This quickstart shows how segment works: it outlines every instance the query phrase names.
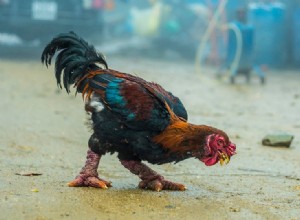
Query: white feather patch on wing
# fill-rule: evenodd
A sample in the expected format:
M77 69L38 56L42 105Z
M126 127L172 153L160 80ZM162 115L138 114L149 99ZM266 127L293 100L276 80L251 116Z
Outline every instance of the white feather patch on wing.
M88 105L92 110L93 108L93 112L100 112L103 108L103 106L101 102L100 103L100 98L96 95L93 94L91 97L91 99L85 104Z

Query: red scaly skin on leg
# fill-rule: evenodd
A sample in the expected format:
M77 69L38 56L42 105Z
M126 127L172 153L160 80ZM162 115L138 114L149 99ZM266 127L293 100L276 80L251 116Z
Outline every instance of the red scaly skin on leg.
M68 186L73 187L77 187L86 186L99 188L106 189L106 188L111 186L111 182L109 182L105 180L99 178L97 170L101 156L95 153L89 149L87 152L86 162L79 175L72 181L68 183Z
M184 191L186 188L183 184L175 183L164 179L164 177L160 175L156 172L144 164L139 161L132 161L120 160L122 165L134 174L140 176L138 177L142 180L139 184L139 188L146 189L150 189L155 191L168 190L173 190Z

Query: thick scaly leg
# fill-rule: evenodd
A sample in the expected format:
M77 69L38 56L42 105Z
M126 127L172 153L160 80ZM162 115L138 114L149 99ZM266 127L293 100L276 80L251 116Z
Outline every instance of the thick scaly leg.
M120 160L122 165L129 170L134 174L140 176L138 177L142 180L139 184L139 188L145 189L156 190L154 191L169 190L173 190L184 191L186 188L183 184L175 183L164 179L164 177L160 175L141 162L140 161L136 161L130 160L131 161L124 160Z
M86 162L79 175L72 181L68 183L68 186L73 187L79 187L86 186L99 188L106 189L106 188L111 186L111 182L109 182L105 180L99 178L97 170L101 156L101 155L94 153L90 148L87 152Z

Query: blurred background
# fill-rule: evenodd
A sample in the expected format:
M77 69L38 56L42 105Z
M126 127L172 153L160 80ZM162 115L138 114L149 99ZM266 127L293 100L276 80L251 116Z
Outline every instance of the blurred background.
M40 52L42 46L58 33L72 30L90 41L106 54L114 53L119 55L123 54L136 56L141 54L150 58L185 59L195 63L198 70L204 65L211 65L218 68L219 74L229 68L231 77L238 73L243 73L247 75L251 68L263 79L265 70L269 68L300 68L300 0L284 0L280 1L264 0L67 0L63 1L53 0L0 0L0 55L14 57L20 54L22 50L28 56L36 51Z

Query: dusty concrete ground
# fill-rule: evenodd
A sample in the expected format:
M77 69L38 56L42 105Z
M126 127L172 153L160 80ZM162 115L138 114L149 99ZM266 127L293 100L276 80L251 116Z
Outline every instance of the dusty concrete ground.
M87 188L69 188L65 184L76 176L84 162L90 132L84 124L86 119L81 98L68 95L57 90L52 67L48 70L37 61L0 61L0 92L1 96L0 133L0 219L273 219L300 219L300 98L299 73L269 72L266 86L261 86L255 77L250 85L245 85L242 78L233 86L207 76L205 69L202 76L195 75L192 64L151 61L147 60L110 58L108 62L112 68L137 74L147 79L156 81L181 98L188 109L190 121L197 124L209 124L225 130L237 145L238 154L232 158L230 164L224 167L207 167L193 158L180 163L160 166L150 166L172 180L185 183L189 189L184 192L154 192L137 189L138 179L120 165L115 155L107 155L101 161L99 171L101 176L113 182L113 188L106 190ZM261 146L261 140L264 135L274 131L285 131L296 135L291 148L274 148ZM43 175L30 177L15 175L21 172L37 172Z

